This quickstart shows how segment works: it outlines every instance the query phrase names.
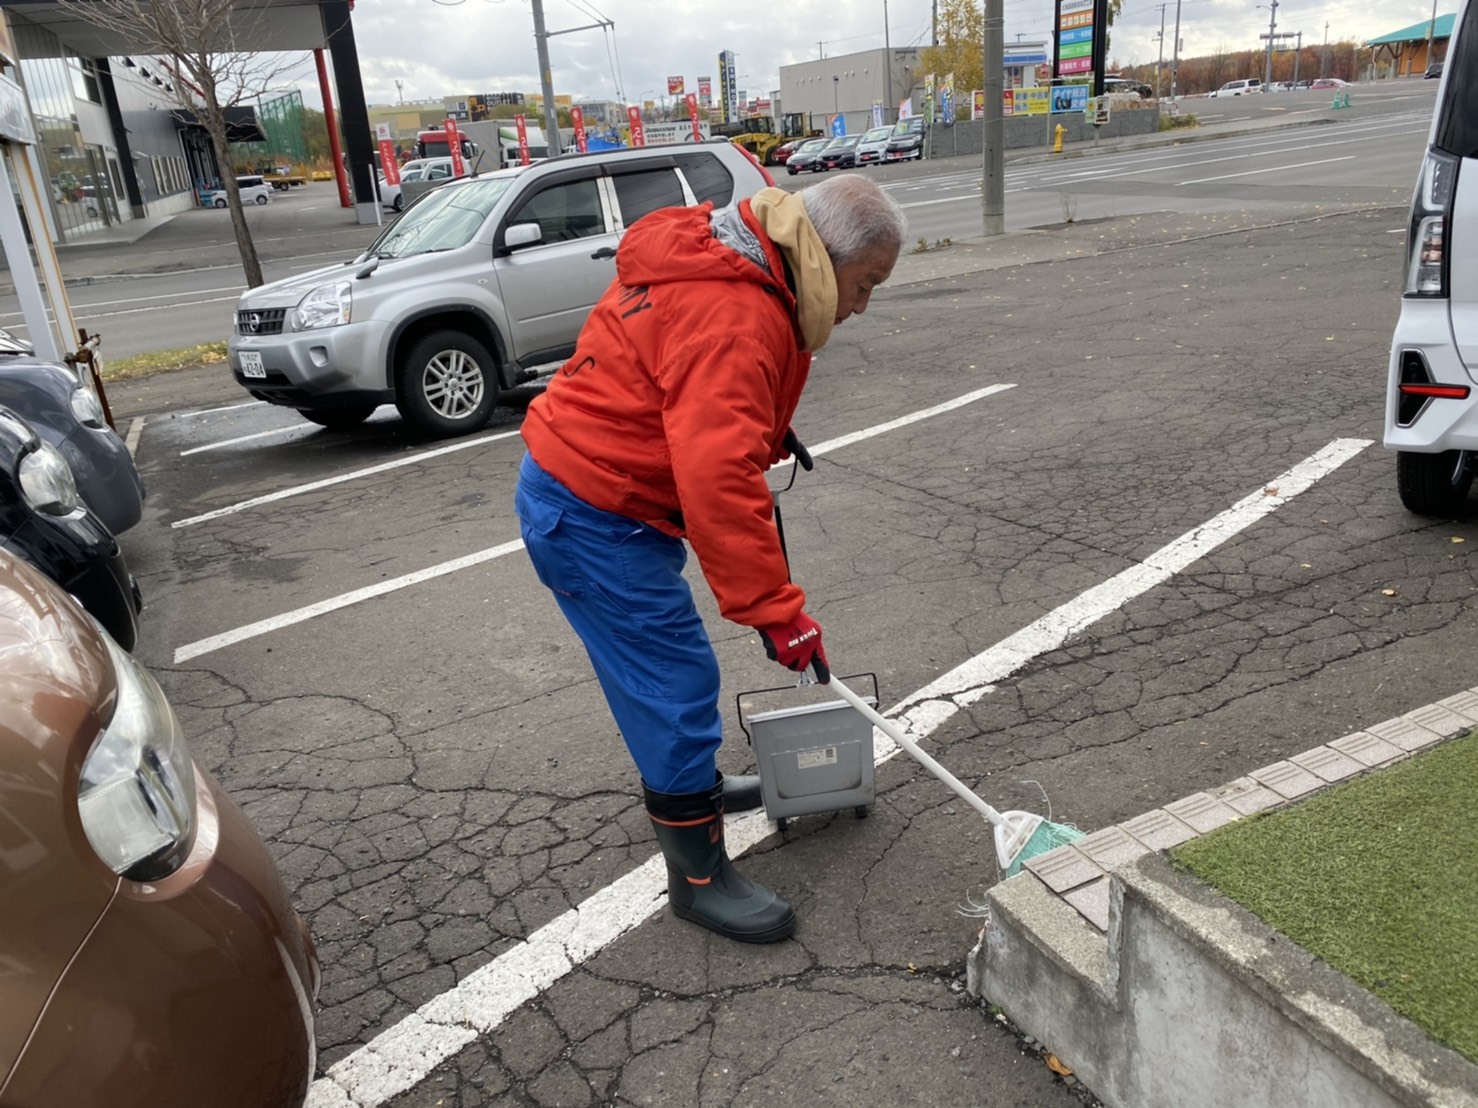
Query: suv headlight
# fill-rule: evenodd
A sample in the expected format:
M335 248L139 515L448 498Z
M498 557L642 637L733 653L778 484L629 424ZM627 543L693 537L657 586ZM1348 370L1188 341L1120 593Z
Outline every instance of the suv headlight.
M78 808L82 826L95 853L114 872L138 882L156 881L178 870L193 846L196 818L195 771L177 720L157 683L145 669L103 632L118 684L114 713L83 763L78 795Z
M292 329L305 330L350 323L352 296L351 286L347 281L334 284L319 286L308 293L292 313Z
M23 456L19 464L19 480L25 501L32 510L54 516L67 516L79 508L79 500L74 476L67 461L57 449L44 441L38 441L35 449Z
M84 385L80 385L73 391L70 401L72 412L79 422L91 428L102 428L105 424L105 417L101 403L91 389Z
M1404 296L1441 298L1447 295L1447 268L1445 248L1445 219L1455 191L1460 158L1441 150L1429 148L1423 161L1414 196L1408 240L1408 267Z

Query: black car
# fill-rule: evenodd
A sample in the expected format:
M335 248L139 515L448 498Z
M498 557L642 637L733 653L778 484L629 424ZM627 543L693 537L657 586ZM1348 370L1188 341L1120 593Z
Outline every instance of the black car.
M45 440L65 455L83 502L115 536L134 526L141 517L145 492L143 483L125 443L107 424L99 398L72 368L36 357L28 344L0 328L0 405L16 412Z
M142 606L139 589L112 534L80 499L70 466L61 452L41 437L16 413L0 406L0 547L27 560L76 597L122 648L131 651L137 640L137 616Z
M861 135L835 137L822 148L819 159L819 168L823 170L853 168L857 166L857 148Z
M815 138L802 143L787 161L787 172L791 175L796 175L802 170L820 171L822 167L819 163L820 154L830 140L823 138Z
M891 162L912 159L922 159L925 127L925 120L921 117L913 117L899 121L895 126L893 134L889 139L884 154L884 162Z

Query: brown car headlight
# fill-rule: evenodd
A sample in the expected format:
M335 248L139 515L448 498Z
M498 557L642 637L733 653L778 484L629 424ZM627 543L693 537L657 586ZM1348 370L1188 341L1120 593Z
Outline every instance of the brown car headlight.
M194 768L175 715L155 680L141 665L103 633L118 678L115 712L84 761L79 788L78 806L83 828L94 851L113 872L139 882L158 880L176 871L188 855L193 844L196 813Z

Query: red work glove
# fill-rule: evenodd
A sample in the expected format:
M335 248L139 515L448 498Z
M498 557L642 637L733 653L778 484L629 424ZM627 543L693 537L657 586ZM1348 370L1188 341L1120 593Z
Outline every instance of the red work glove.
M769 658L793 671L801 672L813 665L817 679L823 684L829 681L829 670L822 642L822 629L804 610L788 624L757 628Z

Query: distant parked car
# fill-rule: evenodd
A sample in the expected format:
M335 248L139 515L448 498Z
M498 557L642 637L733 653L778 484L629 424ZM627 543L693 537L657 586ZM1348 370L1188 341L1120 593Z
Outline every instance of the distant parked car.
M1155 97L1155 90L1150 84L1127 78L1114 74L1107 74L1104 80L1104 90L1105 94L1122 93L1130 93L1142 99L1151 99Z
M29 345L0 328L0 405L11 408L31 425L43 439L59 450L68 462L81 498L92 512L115 537L133 526L141 519L145 488L131 455L121 438L107 425L98 396L68 367L36 358Z
M820 153L831 140L826 138L815 138L802 143L787 161L787 172L791 175L795 175L803 170L820 171L822 167L819 163Z
M912 159L921 161L923 154L923 146L925 130L925 120L921 117L912 117L897 122L885 148L884 160L890 162Z
M256 175L236 177L239 194L243 205L253 203L265 206L270 200L273 189L262 176ZM222 188L205 191L202 195L202 205L207 207L222 208L228 207L229 201L226 189Z
M861 135L835 137L822 149L819 160L821 170L855 168L857 164L856 151Z
M1442 74L1444 66L1443 61L1438 60L1431 63L1427 66L1424 76L1425 79L1433 79L1440 78Z
M1227 82L1218 89L1208 94L1212 98L1218 98L1260 93L1264 90L1261 79L1253 79L1241 79Z
M121 646L131 651L137 640L137 616L142 606L141 595L114 537L80 500L70 467L60 451L40 437L26 421L9 409L0 408L0 548L26 560L78 599Z
M892 133L892 126L884 126L867 130L861 137L857 146L857 160L859 165L880 164L884 159L887 142Z
M314 945L288 897L262 837L211 776L193 762L173 710L153 677L95 624L66 592L20 559L0 551L0 810L4 835L0 859L0 944L5 966L4 1004L0 1006L0 1081L6 1108L228 1106L235 1108L299 1108L306 1099L316 1062L312 1005L321 979Z
M809 140L805 137L798 137L782 143L772 149L768 156L766 164L772 166L785 166L789 158L804 142Z
M1342 79L1330 77L1315 79L1310 86L1314 90L1327 89L1335 89L1351 87L1351 83Z

